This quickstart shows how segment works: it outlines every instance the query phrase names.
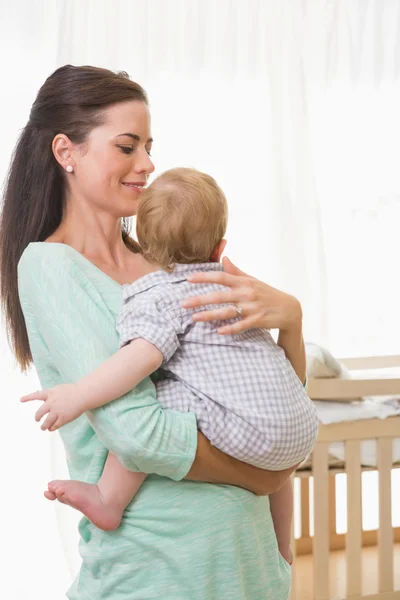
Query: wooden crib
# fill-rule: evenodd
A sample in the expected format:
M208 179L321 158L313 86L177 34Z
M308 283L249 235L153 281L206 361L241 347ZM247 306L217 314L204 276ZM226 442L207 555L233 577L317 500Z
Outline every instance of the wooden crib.
M400 546L400 527L392 528L392 504L391 481L392 469L400 467L392 464L392 439L400 437L400 415L383 419L372 419L321 425L317 442L310 467L300 467L293 477L299 481L295 489L300 488L300 507L295 502L295 519L300 520L301 532L300 537L293 537L292 547L294 556L291 600L340 600L345 597L354 600L400 600L400 582L395 580L395 570L400 577ZM343 401L347 398L377 395L400 395L400 377L378 378L368 378L368 370L389 367L400 367L400 356L345 359L341 361L349 369L366 369L365 378L353 380L325 379L310 379L309 384L310 398ZM362 531L362 471L377 470L379 475L379 528L375 531ZM336 533L336 505L335 484L337 473L345 473L347 481L347 534ZM361 466L360 453L361 440L377 440L377 468ZM366 574L362 567L367 553L372 551L376 553L372 557L378 574L375 591L371 592L363 582ZM329 445L333 442L345 442L345 462L331 466L329 460ZM332 567L337 564L338 556L342 562L342 573L335 576L343 581L332 581ZM394 548L399 565L394 569ZM314 536L310 532L310 518L313 522ZM313 492L310 496L310 482L313 478ZM310 501L315 509L310 517Z

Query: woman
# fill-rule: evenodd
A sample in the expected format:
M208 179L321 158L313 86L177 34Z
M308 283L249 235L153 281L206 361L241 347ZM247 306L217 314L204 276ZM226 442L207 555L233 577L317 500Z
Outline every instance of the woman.
M152 142L146 93L124 75L97 68L64 66L48 78L40 90L15 151L7 185L1 224L1 293L15 354L23 370L34 360L43 388L75 380L94 369L118 348L115 320L121 304L121 285L143 276L146 267L135 242L131 239L123 219L136 213L140 191L154 167L149 156ZM278 552L267 499L259 497L276 491L292 472L270 473L236 461L213 448L197 430L194 415L165 410L157 403L153 383L147 380L129 394L72 422L61 430L71 477L94 483L99 478L108 450L114 452L129 469L151 473L116 532L101 532L85 519L80 522L82 568L67 597L71 600L140 600L149 599L178 600L285 600L290 588L290 567ZM295 299L249 277L225 261L226 273L218 273L218 282L232 288L227 300L242 308L241 330L251 327L280 328L279 341L301 380L306 376L301 326L301 308ZM233 306L202 312L201 319L228 319L237 314ZM220 304L221 296L191 299L191 305ZM198 274L198 281L215 280L216 273ZM184 393L175 381L176 393Z

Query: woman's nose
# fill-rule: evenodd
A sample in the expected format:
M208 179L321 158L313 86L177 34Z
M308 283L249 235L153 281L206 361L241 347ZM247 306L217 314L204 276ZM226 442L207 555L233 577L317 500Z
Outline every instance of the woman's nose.
M155 167L149 155L145 149L141 154L136 163L135 167L135 171L138 173L144 173L151 174L155 169Z

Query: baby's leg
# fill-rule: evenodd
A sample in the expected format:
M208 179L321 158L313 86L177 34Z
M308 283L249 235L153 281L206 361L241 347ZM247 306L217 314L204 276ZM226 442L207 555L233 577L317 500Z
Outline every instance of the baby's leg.
M279 550L285 560L291 564L292 562L292 553L290 549L291 529L293 509L293 496L292 483L290 479L288 479L279 491L269 496L271 513L278 544Z
M90 484L79 481L51 481L44 496L50 500L58 500L80 511L97 527L104 530L116 530L120 524L124 510L131 501L146 478L146 474L129 471L121 464L115 455L109 453L103 472L97 484Z

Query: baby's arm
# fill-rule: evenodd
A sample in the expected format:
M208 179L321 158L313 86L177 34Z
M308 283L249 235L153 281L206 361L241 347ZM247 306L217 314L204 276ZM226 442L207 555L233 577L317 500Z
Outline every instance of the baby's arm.
M36 392L23 397L20 401L41 400L45 401L36 414L36 420L40 421L44 415L49 414L40 428L53 431L79 417L85 412L99 407L126 394L148 376L161 366L163 359L162 353L151 343L143 339L138 338L129 343L112 356L94 371L73 384L62 384L50 389Z
M284 559L290 564L292 563L292 554L290 549L291 529L293 509L293 494L292 483L290 479L288 479L279 491L269 496L271 512L279 550Z

